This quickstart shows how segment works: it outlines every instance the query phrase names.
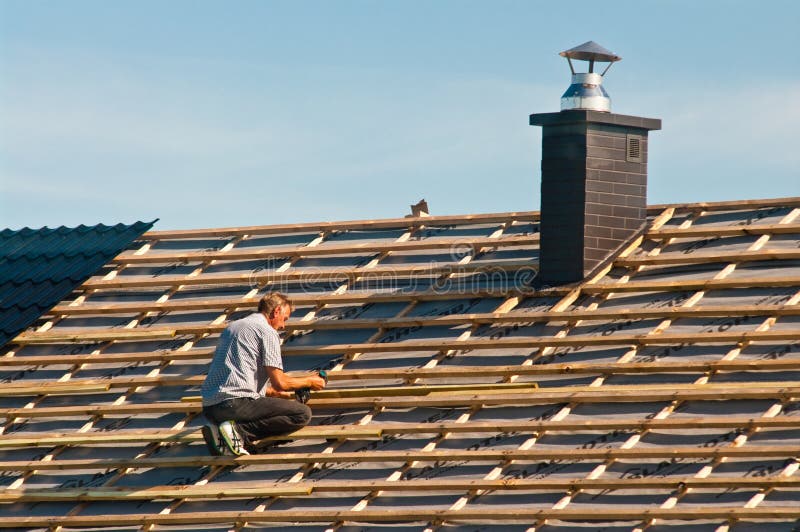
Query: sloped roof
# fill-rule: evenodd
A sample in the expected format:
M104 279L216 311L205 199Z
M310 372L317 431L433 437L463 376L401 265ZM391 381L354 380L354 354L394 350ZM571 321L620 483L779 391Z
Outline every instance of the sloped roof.
M307 530L597 530L792 530L800 516L798 457L800 446L800 249L800 197L774 200L655 206L649 208L650 228L601 273L575 286L531 288L538 251L537 212L183 231L154 231L109 263L112 272L85 281L81 300L64 301L52 311L52 329L22 335L0 355L0 413L7 418L0 441L1 526L98 528L269 529L294 525ZM199 387L219 333L227 321L251 312L259 295L274 288L290 293L297 304L283 349L288 370L329 368L330 387L312 395L313 424L262 454L237 458L209 456L202 442Z
M120 224L112 226L103 225L31 229L26 227L20 230L3 229L0 233L0 347L12 339L67 295L115 256L130 245L132 241L151 228L153 223L138 222L131 225Z

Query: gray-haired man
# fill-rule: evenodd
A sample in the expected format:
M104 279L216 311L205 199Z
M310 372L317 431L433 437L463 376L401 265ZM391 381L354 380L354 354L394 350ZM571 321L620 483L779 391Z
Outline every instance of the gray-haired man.
M259 302L258 312L231 323L222 333L202 389L203 414L213 423L203 426L202 433L210 452L215 455L223 454L223 446L235 455L249 454L254 450L253 442L265 437L289 434L306 425L311 419L310 407L294 400L291 391L306 388L317 390L324 388L325 380L316 374L295 378L284 373L278 331L283 329L292 309L291 301L281 293L274 292L264 296Z

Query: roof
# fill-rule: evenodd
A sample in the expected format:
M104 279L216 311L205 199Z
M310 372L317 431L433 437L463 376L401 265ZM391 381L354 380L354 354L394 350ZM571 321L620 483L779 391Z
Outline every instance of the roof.
M50 312L51 329L26 332L0 353L0 413L9 420L0 439L2 526L96 528L266 529L290 526L311 530L598 530L791 530L800 516L798 453L800 446L800 222L800 197L771 200L650 206L648 229L596 276L572 286L532 289L538 250L538 212L526 212L182 231L151 231L80 287L80 297L63 301ZM209 456L202 442L199 387L224 322L252 311L260 294L273 288L289 292L296 304L283 347L287 370L329 369L330 387L311 395L312 424L261 454L236 458Z
M113 226L104 225L32 229L27 227L20 230L0 230L0 347L26 328L115 256L130 245L133 240L152 227L153 223L138 222L131 225L120 224Z

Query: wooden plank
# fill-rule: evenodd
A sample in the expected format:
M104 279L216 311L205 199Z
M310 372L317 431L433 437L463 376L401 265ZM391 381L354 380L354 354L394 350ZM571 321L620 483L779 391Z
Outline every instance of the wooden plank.
M0 502L94 501L154 500L159 499L246 499L271 496L301 496L319 493L362 493L366 491L407 492L423 490L427 493L481 490L503 491L610 490L639 490L648 489L673 490L682 487L688 489L790 489L800 487L800 477L729 477L706 478L684 477L664 477L613 479L516 479L512 478L488 480L442 479L422 479L395 481L379 480L363 480L263 483L257 486L244 486L231 483L216 482L204 485L136 487L70 488L38 488L0 489Z
M209 326L181 328L179 333L178 329L164 328L118 329L97 329L68 332L49 331L40 333L24 333L15 338L12 343L20 346L40 344L55 344L88 343L114 341L145 341L168 340L172 339L179 334L203 334L206 329L213 329L213 332L221 332L225 326Z
M607 375L735 371L784 371L800 369L800 358L784 358L773 360L724 360L707 362L701 361L629 363L558 363L533 365L483 366L441 366L429 368L387 368L356 370L342 370L328 374L330 381L397 379L448 378L446 379L520 375L603 374ZM173 386L200 386L205 379L205 375L186 376L159 376L115 377L111 379L73 379L71 389L78 393L96 386L103 389L154 386L164 387ZM0 395L22 395L31 392L52 394L51 389L60 389L61 384L50 381L30 381L7 383L0 391ZM211 352L205 357L210 358ZM333 392L332 388L325 391ZM532 382L524 385L531 386Z
M616 308L589 310L577 310L557 312L552 311L493 313L454 314L443 316L417 316L393 318L319 319L303 321L294 319L286 323L286 331L358 329L382 328L387 329L409 327L444 326L521 323L584 321L599 321L625 319L663 319L712 317L779 316L800 316L800 307L795 305L710 305L691 307L674 306L657 308ZM146 304L116 304L112 305L87 305L76 307L55 307L52 313L58 315L80 315L122 313L120 314L148 311L163 312L168 311L199 310L182 306L169 307L164 304L154 305L149 311ZM225 300L230 304L255 311L256 302L243 303L239 300ZM225 304L203 301L202 309L225 309Z
M563 402L592 403L645 402L682 400L706 401L756 399L790 400L800 394L800 386L793 383L779 383L741 382L721 385L709 384L698 385L672 384L648 386L621 386L548 388L527 390L523 393L516 392L496 393L475 393L421 396L341 398L329 399L311 399L309 404L312 408L322 410L338 410L372 408L453 407L477 405L508 405L521 406L547 404L557 404ZM21 408L0 408L0 416L8 418L39 418L111 415L186 413L201 412L201 402L163 402L157 403Z
M310 396L318 400L338 398L381 397L397 397L443 395L457 395L469 392L479 392L483 394L533 391L539 387L536 383L528 382L513 383L461 384L421 385L401 386L397 385L376 387L352 388L328 388L318 391L312 391ZM184 402L193 402L201 400L201 396L185 396L180 399Z
M406 396L419 396L442 392L453 393L460 393L471 391L486 393L493 391L499 391L504 393L510 391L532 390L538 388L537 384L533 382L516 383L460 384L393 386L355 388L328 388L311 393L316 399L366 397L378 395L383 397Z
M712 202L706 202L675 204L662 204L650 205L647 209L648 213L658 213L667 208L675 208L676 212L682 212L680 213L702 211L711 212L741 210L757 208L784 207L796 207L800 206L800 197L784 197L782 198L755 199Z
M472 249L529 246L539 243L538 233L531 235L516 235L499 238L476 237L472 238L450 238L397 241L336 244L327 243L321 246L273 246L256 249L234 249L222 252L216 251L153 252L142 255L123 253L112 260L111 264L155 264L175 262L201 262L211 260L233 261L238 260L261 260L271 258L324 256L329 255L364 254L428 250Z
M307 426L292 434L291 439L341 439L362 439L377 438L392 434L497 433L582 432L591 432L617 430L624 431L663 431L693 429L703 430L736 429L800 428L800 416L778 416L771 418L754 418L743 416L718 416L663 419L614 419L571 421L532 421L526 420L456 423L371 423L365 426L341 425ZM136 430L79 433L75 432L41 433L30 434L19 433L0 436L0 448L37 447L56 445L85 445L119 443L178 442L188 443L202 441L199 429L181 429L156 431Z
M95 363L110 364L130 362L151 362L193 360L210 360L215 350L203 349L196 349L187 351L147 352L109 353L73 355L28 355L9 357L0 357L0 368L6 367L64 365L79 364L90 364Z
M245 235L252 236L299 233L389 229L405 229L423 226L437 226L503 223L514 221L539 221L539 211L521 211L496 213L393 218L369 220L357 220L333 222L318 222L257 226L180 230L172 230L150 231L143 234L141 239L162 240L196 238L240 236Z
M55 396L64 395L80 395L106 392L111 388L110 383L94 382L59 382L49 381L49 382L37 384L30 384L16 383L0 386L0 397L19 397L45 395Z
M385 523L432 521L436 522L455 521L459 523L478 521L483 522L521 522L528 523L539 520L554 519L569 521L622 521L659 519L670 520L741 520L796 519L800 516L800 506L777 506L746 508L717 505L711 506L685 506L666 509L639 505L626 505L610 508L593 505L583 509L540 509L518 506L512 509L505 507L496 509L476 508L457 510L443 510L427 507L415 507L398 510L316 510L312 509L255 511L231 511L137 514L78 515L62 516L8 516L0 520L0 528L53 527L57 526L74 527L130 526L256 523L312 523L329 524L334 522Z
M615 259L614 264L618 266L629 267L634 267L646 265L669 265L715 263L719 262L734 263L757 261L784 260L793 260L800 259L800 250L768 249L764 249L756 251L718 252L694 253L690 254L678 253L669 253L650 256L646 255Z
M546 291L494 289L461 290L457 287L452 290L444 291L417 291L405 290L394 292L379 292L363 293L348 291L341 294L315 293L288 293L296 307L308 306L349 304L360 305L371 303L383 303L421 301L441 301L471 298L499 298L519 296L538 297L550 297L569 292L568 288L554 287ZM211 300L190 300L168 301L163 303L147 302L134 303L90 304L72 307L65 305L54 307L49 314L57 315L106 314L141 312L189 311L197 310L222 309L234 310L243 309L255 310L257 299L231 298L218 298Z
M734 386L709 384L697 385L675 384L649 386L635 385L618 387L606 385L601 388L591 387L543 388L522 393L488 394L482 393L444 396L435 394L419 397L372 397L325 399L310 399L309 406L316 409L387 408L440 407L512 405L516 406L546 404L557 404L563 402L596 403L648 402L682 400L695 400L699 401L757 399L790 400L800 393L800 386L784 383L738 383Z
M582 287L582 291L587 294L620 293L624 292L693 291L700 291L742 288L765 288L800 287L800 276L778 276L774 277L752 277L699 280L688 279L676 281L632 281L625 283L618 283L614 282L594 285L589 285Z
M788 224L759 224L724 226L694 226L682 229L678 227L665 227L647 232L647 238L652 239L685 238L712 237L729 237L755 235L800 234L800 224L794 223Z
M357 370L343 370L329 375L329 380L407 379L434 378L468 378L486 376L504 377L514 375L604 374L608 375L724 371L783 371L800 369L800 358L771 360L738 360L706 362L700 361L671 362L623 363L557 363L533 365L487 366L449 366L429 368L388 368Z
M0 448L12 448L32 446L38 447L56 445L85 445L119 443L179 442L186 443L202 441L202 436L198 429L191 429L165 430L151 431L143 430L103 432L44 433L30 434L23 433L0 436ZM382 437L382 429L378 426L331 425L333 426L308 426L292 434L293 439L374 439Z
M205 381L205 374L196 376L178 377L159 376L155 377L142 376L136 377L123 377L112 379L71 379L69 387L62 383L50 381L22 382L9 383L0 389L0 396L20 396L45 394L52 395L75 393L79 394L106 391L112 388L125 388L149 386L199 386ZM531 382L521 383L478 383L378 387L340 388L328 388L313 393L319 398L372 396L378 394L385 396L420 395L441 391L476 391L496 389L504 390L537 388L538 384Z
M411 340L389 343L338 344L314 346L285 346L282 350L284 355L309 355L338 354L356 352L407 352L412 351L484 349L498 350L502 349L579 346L672 345L686 343L698 344L719 343L734 344L759 341L768 342L796 341L800 336L800 330L742 331L702 332L699 329L697 333L665 333L658 335L639 334L577 335L562 337L514 337L497 339L483 338L467 339L456 342L452 340Z
M130 459L62 459L47 461L0 461L0 472L94 470L123 469L178 468L258 466L280 464L314 464L438 462L467 461L473 462L536 461L603 461L612 459L631 460L655 460L706 459L710 461L725 458L741 459L746 458L796 458L800 452L795 445L749 445L741 447L700 447L688 446L663 446L646 448L578 449L504 449L409 451L370 451L323 453L283 453L255 454L241 457L227 456L170 456Z
M493 223L503 223L511 221L539 221L540 211L520 211L497 213L394 218L370 220L357 220L333 222L319 222L203 229L150 231L143 234L141 239L160 240L235 236L242 235L256 236L261 235L383 229L403 229L422 226L462 225ZM674 208L678 212L703 210L708 212L754 208L785 207L793 207L800 206L800 198L796 197L733 201L692 203L688 204L657 204L648 206L647 210L648 214L658 214L668 208Z
M81 289L115 289L215 285L236 285L251 286L275 282L303 281L308 282L330 282L343 281L355 277L372 280L396 280L402 277L429 276L437 276L455 274L469 274L511 272L527 269L535 271L537 264L531 260L499 263L471 263L467 264L449 263L434 265L403 265L379 266L366 270L357 267L320 269L316 268L295 269L281 272L275 271L250 272L234 274L227 273L215 274L203 274L195 276L184 275L142 276L118 276L109 280L93 278L81 285Z
M683 343L736 343L758 341L793 341L800 338L800 330L791 330L738 332L734 331L685 333L666 333L658 335L638 334L614 334L606 336L586 335L576 335L558 338L550 337L514 337L495 340L484 338L472 338L463 340L443 339L410 340L395 342L294 346L283 346L282 351L284 356L304 355L337 354L355 352L397 352L454 349L494 349L577 346L628 345L667 345ZM225 328L225 324L168 328L154 328L121 330L117 329L95 329L82 332L61 333L57 332L25 333L14 339L13 343L19 345L81 343L104 341L169 339L179 335L201 335L218 333Z
M634 309L585 310L557 312L530 312L458 314L430 317L411 317L368 319L323 319L303 321L294 319L286 324L286 331L309 330L329 330L378 328L387 329L407 327L445 326L522 323L587 321L655 319L663 319L712 317L779 316L800 316L800 306L772 305L742 305L741 306L673 307L646 309ZM149 327L138 334L137 329L121 331L122 337L115 337L117 329L86 329L67 334L51 330L45 333L24 333L14 340L23 343L32 338L53 338L60 342L73 342L76 337L83 341L117 339L135 339L153 337L157 339L162 336L169 337L181 334L200 334L221 332L227 324L167 328Z

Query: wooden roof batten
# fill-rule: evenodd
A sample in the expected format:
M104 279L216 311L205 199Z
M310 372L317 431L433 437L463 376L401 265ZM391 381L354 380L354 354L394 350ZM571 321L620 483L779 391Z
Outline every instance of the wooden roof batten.
M617 345L635 351L639 346L726 345L727 356L717 360L673 359L638 362L623 358L613 363L587 362L538 364L529 356L522 365L488 366L453 365L398 369L336 369L330 382L398 378L414 385L402 387L332 388L314 396L310 405L322 413L346 410L377 412L418 407L479 409L493 406L550 404L575 406L592 403L715 401L767 400L775 403L763 416L710 416L683 418L623 419L564 420L561 413L545 421L414 424L377 423L368 416L363 425L313 426L296 433L295 439L380 440L388 435L433 434L436 441L472 431L494 434L505 430L534 435L531 445L542 432L622 430L635 432L728 429L747 435L770 428L797 429L798 416L781 415L780 406L793 405L800 397L797 381L780 381L781 372L797 370L800 360L789 351L774 358L734 358L751 344L792 345L800 340L800 331L789 324L770 330L775 320L800 315L798 304L676 306L664 308L604 308L602 303L570 310L468 314L433 317L356 318L338 321L312 319L290 324L290 332L366 328L381 331L404 327L502 327L520 323L563 323L564 334L551 337L508 336L495 339L465 336L449 339L408 340L381 345L374 334L368 342L285 347L289 356L370 353L396 352L391 359L400 362L406 352L430 350L435 355L474 349L482 353L512 347L536 349L540 354L559 347ZM537 523L546 519L586 521L638 519L647 527L655 520L754 520L800 518L796 507L760 506L755 498L743 506L669 506L628 508L614 505L596 512L560 507L509 512L470 506L473 495L483 491L556 490L571 494L593 489L659 489L680 494L692 489L734 489L739 478L693 476L658 479L561 478L511 482L499 479L434 479L416 482L393 479L319 483L302 478L285 485L238 486L215 482L213 473L196 485L116 488L112 485L76 490L6 489L0 496L5 501L187 500L304 497L328 491L369 492L367 503L380 494L434 488L468 495L450 509L371 509L364 506L323 516L292 510L169 513L178 503L171 504L160 514L119 516L121 526L228 523L239 529L244 523L285 522L334 523L334 530L344 523L427 521L434 531L443 523L495 521ZM799 459L792 445L745 444L746 436L735 445L706 448L659 446L560 450L522 448L510 450L446 451L427 449L405 452L375 450L349 455L329 446L325 453L271 453L238 459L226 457L139 458L140 467L212 467L216 472L229 467L288 462L310 467L323 463L378 462L494 461L502 465L519 460L597 460L604 465L622 459L708 460L712 465L728 459L785 459L788 465L775 476L743 480L748 488L764 494L798 487L791 465ZM762 246L753 251L698 252L685 260L660 253L619 256L613 266L633 270L630 276L546 292L521 294L511 310L522 298L563 295L568 302L583 294L598 303L617 293L675 292L761 288L780 289L800 286L796 276L716 276L712 280L638 281L634 273L643 267L722 262L731 264L770 260L778 267L798 258L795 251ZM26 355L24 346L98 342L108 343L186 337L187 344L221 330L223 323L214 324L104 330L45 331L19 336L21 352L0 358L0 368L36 364L124 363L129 359L169 364L181 360L208 361L212 350L74 355ZM197 387L200 376L155 375L94 380L78 377L59 382L14 382L0 389L0 395L77 396L119 388L157 387ZM0 415L19 420L69 416L131 416L176 412L190 419L200 411L194 400L143 402L132 393L121 403L3 409ZM646 334L575 335L572 330L579 323L626 320L761 317L767 325L751 330L668 332L665 327ZM177 445L202 445L195 429L125 434L112 432L72 434L0 435L0 449L52 445L106 445L113 442ZM0 461L0 471L25 472L113 468L136 469L136 459L52 460L46 462ZM673 207L671 212L688 212L700 220L707 212L798 206L800 198ZM611 375L671 374L677 371L702 374L695 384L611 385L601 379ZM601 375L591 386L560 386L537 388L515 380L519 376L564 375ZM721 236L798 234L795 223L720 227ZM13 517L10 526L94 526L75 513L65 516ZM715 237L710 227L653 228L642 239ZM483 388L464 385L417 383L417 379L465 379L493 375L514 386ZM83 303L55 309L53 316L113 314L124 305ZM194 301L130 305L123 312L167 312L189 310L188 305L219 304ZM706 376L727 372L759 372L765 380L718 382L707 382ZM307 298L307 305L335 304L355 296L344 291L328 299ZM242 298L226 306L199 307L225 312L255 304ZM195 258L204 261L226 260L224 255L202 252ZM396 294L394 301L415 305L416 299ZM267 254L243 252L239 260ZM495 295L516 298L510 290ZM385 253L403 250L397 244ZM158 262L156 256L138 262ZM174 238L203 238L197 234ZM173 238L168 233L152 240ZM486 247L496 249L494 239Z

